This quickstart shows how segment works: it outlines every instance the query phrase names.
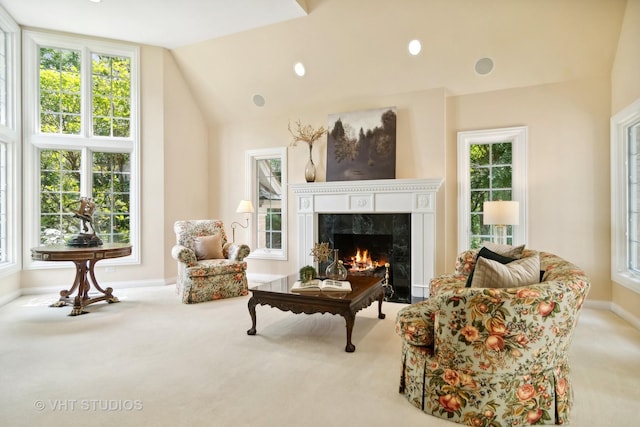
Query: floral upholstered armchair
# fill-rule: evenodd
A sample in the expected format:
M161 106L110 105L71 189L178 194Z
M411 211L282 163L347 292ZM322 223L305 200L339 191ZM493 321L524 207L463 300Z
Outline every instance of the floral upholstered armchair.
M238 245L228 242L222 221L218 220L190 220L175 222L174 227L177 243L172 249L172 257L178 261L178 275L176 285L176 289L183 303L196 303L244 295L248 295L248 284L246 276L247 263L243 260L250 254L250 249L246 244Z
M402 370L400 390L410 402L428 414L471 426L503 426L568 423L573 400L568 353L573 331L590 286L589 279L581 269L553 254L525 250L521 257L539 256L540 283L510 288L466 287L467 279L477 261L477 251L468 251L458 256L455 273L431 279L430 299L404 308L397 315L396 331L402 338Z

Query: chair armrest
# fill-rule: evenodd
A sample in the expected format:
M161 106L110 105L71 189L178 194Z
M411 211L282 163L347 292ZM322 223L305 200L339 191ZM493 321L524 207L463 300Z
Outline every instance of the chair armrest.
M459 254L456 259L455 266L455 274L465 275L468 276L474 268L478 251L479 250L466 250Z
M223 246L223 253L227 259L234 261L243 261L250 253L250 247L245 244L236 244L228 242Z
M456 289L465 287L468 275L460 274L447 274L435 277L430 280L429 288L429 292L430 298L435 296L442 291Z
M395 332L407 342L413 345L420 346L432 346L434 342L434 319L437 308L434 300L430 299L407 306L401 309L398 313L396 319Z
M194 251L182 245L175 245L172 249L171 254L173 258L177 261L185 264L190 267L197 265L197 259Z

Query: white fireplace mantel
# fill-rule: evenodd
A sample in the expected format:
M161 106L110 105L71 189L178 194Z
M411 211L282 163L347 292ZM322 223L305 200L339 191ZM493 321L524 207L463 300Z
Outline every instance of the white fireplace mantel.
M314 264L313 258L310 254L311 249L317 241L318 231L317 219L319 213L411 213L411 292L413 297L427 297L429 280L433 277L435 261L435 234L436 194L442 183L443 179L390 179L388 180L374 180L306 183L289 185L295 197L297 218L298 260L300 266Z

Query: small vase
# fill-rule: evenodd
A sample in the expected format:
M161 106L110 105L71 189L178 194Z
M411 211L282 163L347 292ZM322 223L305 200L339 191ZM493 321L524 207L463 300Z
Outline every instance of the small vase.
M326 269L326 275L329 279L336 280L345 280L347 276L347 270L344 266L341 260L338 259L338 249L334 249L333 261Z
M309 159L305 168L305 178L307 182L314 182L316 178L316 168L313 162L312 155L312 146L313 145L309 144Z

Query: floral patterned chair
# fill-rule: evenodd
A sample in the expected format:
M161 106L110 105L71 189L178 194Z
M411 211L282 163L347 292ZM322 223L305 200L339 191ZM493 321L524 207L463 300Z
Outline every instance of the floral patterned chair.
M178 275L176 285L176 289L183 303L196 303L232 297L248 295L248 284L246 276L247 263L243 259L250 254L250 249L246 244L238 245L228 242L222 221L218 220L189 220L175 222L174 227L177 243L172 249L172 257L178 261Z
M524 250L523 258L536 253L540 258L541 283L515 288L481 288L464 286L476 260L476 251L466 251L457 258L455 273L431 279L430 299L404 308L397 315L396 331L402 338L402 372L399 391L413 404L428 414L471 426L506 426L540 424L568 424L573 400L568 353L573 331L576 325L579 312L590 287L589 279L581 269L553 254Z

